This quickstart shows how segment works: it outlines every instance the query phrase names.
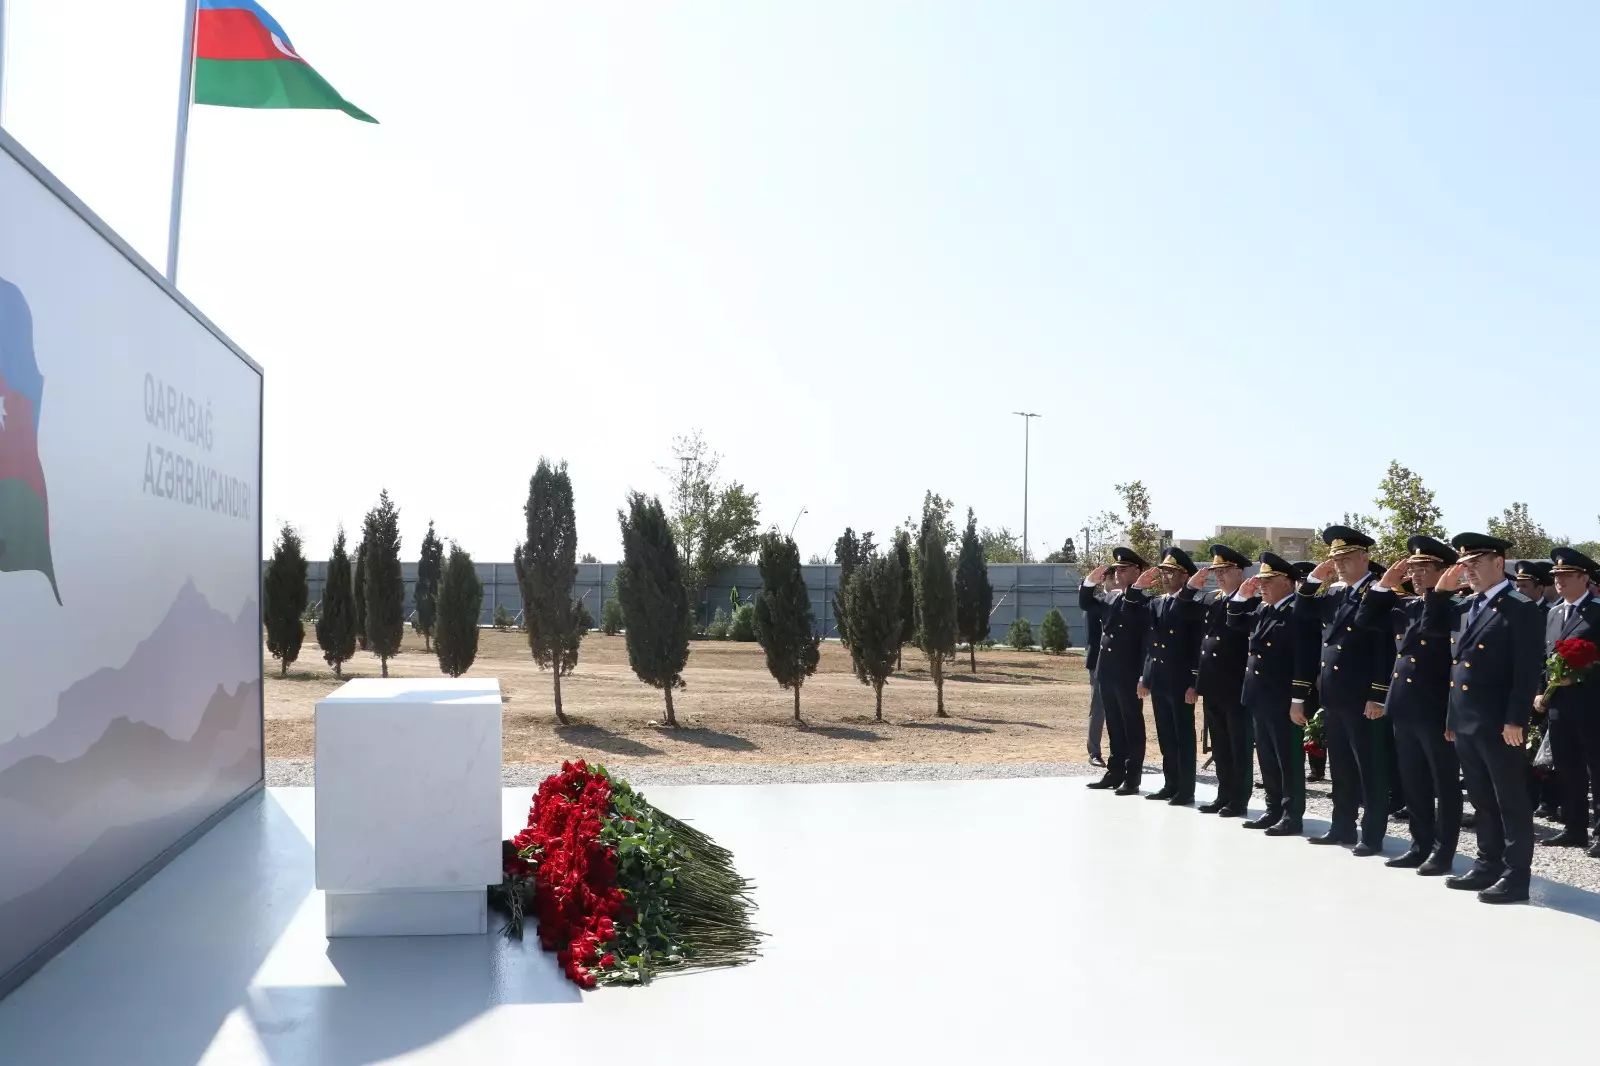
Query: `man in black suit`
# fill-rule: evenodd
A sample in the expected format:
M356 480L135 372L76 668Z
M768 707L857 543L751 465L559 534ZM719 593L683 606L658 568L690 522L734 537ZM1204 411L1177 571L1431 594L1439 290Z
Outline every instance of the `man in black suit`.
M1543 845L1581 847L1588 846L1588 793L1591 782L1600 790L1600 679L1566 679L1548 698L1542 693L1535 698L1535 709L1547 712L1556 773L1561 788L1564 829L1554 837L1543 840ZM1600 603L1591 590L1591 576L1598 564L1576 549L1561 545L1551 551L1553 578L1561 600L1546 613L1545 657L1553 655L1560 640L1582 640L1600 644ZM1588 853L1600 858L1600 843Z
M1514 567L1513 578L1517 590L1532 601L1548 618L1549 609L1561 599L1554 591L1554 581L1551 562L1539 560L1519 560ZM1562 793L1557 772L1538 773L1530 766L1530 787L1538 805L1534 811L1535 817L1555 819L1562 802ZM1551 729L1546 709L1537 704L1529 723L1539 727L1547 736Z
M1087 752L1090 764L1103 768L1107 766L1102 754L1101 742L1105 721L1104 705L1099 688L1095 681L1101 634L1101 622L1099 614L1085 613L1085 666L1090 675L1091 697L1087 737Z
M1418 535L1407 540L1408 556L1394 563L1361 601L1356 624L1396 639L1397 649L1384 706L1384 718L1392 723L1412 842L1409 851L1386 861L1385 866L1416 869L1422 876L1438 876L1449 873L1459 840L1463 805L1460 784L1460 764L1454 746L1445 739L1450 667L1449 631L1424 629L1423 596L1436 585L1445 568L1457 562L1457 552L1434 538ZM1419 595L1401 598L1402 584L1408 580Z
M1516 589L1545 612L1555 603L1559 601L1559 597L1554 595L1552 587L1553 579L1551 563L1539 560L1522 560L1517 562L1514 571L1514 580Z
M1307 641L1315 638L1315 630L1295 619L1295 584L1290 564L1274 553L1262 552L1258 574L1246 580L1228 601L1228 625L1249 635L1241 699L1252 717L1267 806L1261 817L1244 822L1245 828L1262 829L1272 836L1300 835L1305 801L1304 750L1305 703L1312 686L1309 664L1315 653Z
M1477 859L1467 874L1445 878L1449 888L1477 891L1483 903L1521 902L1528 898L1533 847L1533 822L1523 752L1524 734L1543 675L1542 619L1538 608L1514 589L1506 576L1504 556L1511 542L1480 533L1462 533L1451 540L1460 560L1444 572L1435 588L1425 595L1423 628L1451 633L1451 667L1446 721L1447 737L1455 743L1471 800L1476 811ZM1461 599L1454 595L1464 582L1472 594Z
M1382 853L1389 803L1387 734L1381 722L1394 660L1393 634L1357 626L1356 615L1372 581L1369 552L1373 539L1350 526L1332 525L1322 535L1330 554L1300 587L1294 610L1319 624L1321 644L1318 684L1325 718L1333 803L1331 827L1324 835L1312 838L1314 845L1354 844L1353 855L1366 856ZM1340 583L1330 588L1329 581L1336 573ZM1358 808L1361 814L1359 840L1357 836Z
M1178 594L1197 568L1183 548L1167 548L1162 562L1139 576L1128 596L1148 598L1148 590L1159 580L1163 593L1149 601L1150 616L1143 669L1137 695L1151 698L1162 760L1164 787L1146 798L1166 801L1177 807L1193 804L1195 787L1194 672L1199 652L1198 626L1182 608Z
M1253 733L1250 716L1241 700L1248 640L1247 632L1228 626L1228 600L1240 589L1250 560L1228 545L1211 545L1212 560L1208 568L1198 568L1178 594L1180 605L1200 636L1199 655L1190 690L1203 701L1204 719L1211 739L1218 783L1216 798L1198 809L1204 813L1216 813L1223 817L1244 817L1253 787ZM1216 576L1217 589L1210 592L1203 591L1208 573Z
M1099 614L1102 626L1101 645L1096 671L1113 743L1113 756L1103 777L1088 787L1114 790L1117 795L1138 795L1146 744L1143 704L1137 693L1143 665L1149 610L1146 597L1131 598L1118 590L1130 587L1146 566L1145 561L1129 547L1114 548L1112 563L1096 567L1080 587L1080 608L1087 614ZM1110 574L1118 587L1103 595L1099 586Z

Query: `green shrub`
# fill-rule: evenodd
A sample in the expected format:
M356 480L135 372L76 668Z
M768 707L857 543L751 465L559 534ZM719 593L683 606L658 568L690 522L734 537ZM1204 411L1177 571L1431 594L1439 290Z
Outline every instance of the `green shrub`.
M1059 609L1052 607L1046 615L1042 623L1040 633L1040 644L1045 651L1058 654L1070 646L1070 639L1067 625Z
M1011 623L1007 633L1007 644L1016 650L1023 650L1033 647L1034 639L1031 625L1026 618L1018 618Z
M576 604L576 628L583 633L595 629L593 617L588 610L586 604L583 600L578 600Z
M621 603L617 598L610 598L604 605L602 611L601 628L604 635L615 636L621 633L624 628L624 615Z
M494 608L492 616L492 624L495 629L504 631L512 627L513 620L504 604L497 603Z
M743 604L735 612L732 618L729 629L729 635L732 640L744 642L752 642L756 641L754 604Z
M726 611L719 607L716 611L712 620L705 632L706 638L714 640L725 640L729 638L730 622Z

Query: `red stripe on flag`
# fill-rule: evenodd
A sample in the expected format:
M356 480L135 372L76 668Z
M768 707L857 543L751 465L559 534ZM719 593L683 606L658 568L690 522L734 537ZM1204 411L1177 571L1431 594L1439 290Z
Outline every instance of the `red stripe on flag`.
M229 9L203 9L197 12L196 58L228 60L303 60L284 43L279 42L250 10L233 8Z
M41 501L46 499L45 483L35 435L33 405L29 398L8 388L4 378L0 376L0 410L4 410L4 422L0 429L0 480L16 478L25 482Z

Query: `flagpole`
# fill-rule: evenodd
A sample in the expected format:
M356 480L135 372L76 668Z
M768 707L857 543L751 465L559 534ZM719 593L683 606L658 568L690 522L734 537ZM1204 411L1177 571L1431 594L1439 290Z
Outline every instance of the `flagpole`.
M185 0L185 22L180 95L176 136L168 241L166 276L169 283L176 286L189 116L193 99L194 59L198 0Z

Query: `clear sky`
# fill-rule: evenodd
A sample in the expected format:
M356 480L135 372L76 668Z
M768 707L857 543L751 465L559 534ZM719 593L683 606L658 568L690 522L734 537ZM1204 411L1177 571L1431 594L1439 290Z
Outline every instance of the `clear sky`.
M302 526L314 558L388 486L401 508L408 558L429 516L482 560L509 560L529 476L541 453L571 461L582 549L612 559L619 549L615 513L628 487L660 492L672 436L698 426L725 457L722 470L761 494L764 520L797 529L802 552L826 551L845 524L887 532L934 488L991 524L1022 525L1022 409L1034 411L1030 533L1040 551L1115 501L1112 484L1140 477L1151 487L1160 525L1193 537L1222 522L1309 526L1365 509L1391 457L1422 472L1458 531L1521 499L1552 534L1600 537L1587 434L1596 410L1595 365L1600 5L1589 3L952 3L834 0L456 5L405 0L265 0L302 55L381 126L329 113L195 110L180 287L267 369L265 516ZM12 0L7 128L157 265L164 254L182 0Z

